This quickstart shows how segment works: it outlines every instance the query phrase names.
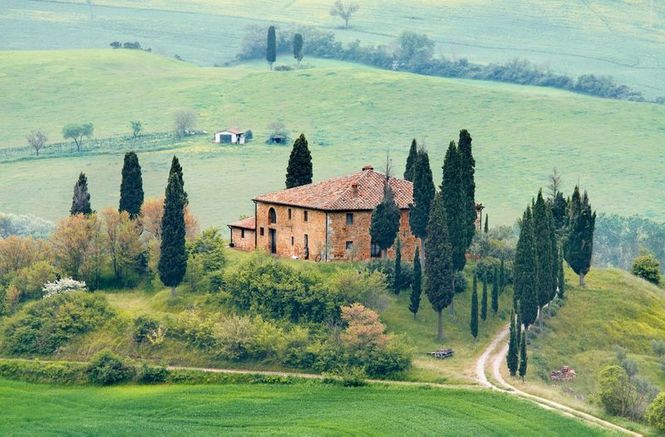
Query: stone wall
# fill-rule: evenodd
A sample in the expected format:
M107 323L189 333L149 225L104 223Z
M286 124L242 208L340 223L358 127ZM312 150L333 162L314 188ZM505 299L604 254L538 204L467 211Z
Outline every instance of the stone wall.
M371 258L371 244L369 232L371 220L371 211L349 211L353 216L351 224L347 224L347 212L327 212L296 207L258 202L256 222L257 249L271 253L271 230L274 230L277 255L285 257L306 258L305 235L308 235L309 249L309 260L365 260ZM408 221L408 210L402 210L399 235L402 243L402 257L404 261L411 261L418 241L411 233ZM270 208L275 212L275 223L270 223ZM388 257L394 259L394 250L389 248ZM328 240L326 243L326 223L328 234ZM303 218L307 211L307 221ZM260 232L263 227L263 236Z
M233 243L233 247L242 250L249 251L253 251L255 248L255 231L247 229L242 230L241 228L234 228L230 228L231 236L231 242Z

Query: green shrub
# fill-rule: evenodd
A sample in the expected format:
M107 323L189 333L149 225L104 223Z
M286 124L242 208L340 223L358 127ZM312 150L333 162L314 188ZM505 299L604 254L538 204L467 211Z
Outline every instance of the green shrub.
M456 272L455 275L455 294L459 294L465 292L467 287L467 281L466 277L463 272Z
M368 385L367 376L363 369L355 367L349 368L347 367L329 373L324 376L323 382L327 384L334 384L346 387L362 387Z
M600 373L600 385L599 398L604 408L609 414L623 416L629 416L631 406L635 399L636 395L634 388L630 382L629 376L623 368L617 365L612 365L604 368Z
M653 254L645 254L634 258L632 269L633 274L646 280L654 284L660 284L660 265L658 260Z
M109 351L102 351L96 355L90 363L87 369L87 373L89 381L94 384L105 385L110 385L131 380L135 374L135 369L129 365L125 364L121 358Z
M109 306L103 295L80 292L72 292L54 296L26 305L21 311L7 320L3 333L4 337L3 347L5 352L13 355L30 354L39 354L46 355L51 354L74 337L88 332L100 327L114 316L114 312Z
M646 413L646 418L650 425L659 430L665 431L665 392L661 392L649 407Z
M20 295L20 300L34 299L42 297L42 288L45 283L54 281L57 276L56 270L52 265L45 261L39 261L31 265L16 272L11 280L10 285L16 287Z
M134 326L133 337L135 342L138 343L148 342L153 339L160 328L159 322L152 318L146 315L138 316L134 321Z
M141 383L147 384L162 383L167 381L169 375L169 371L165 367L157 366L151 366L143 364L140 370L138 380Z
M41 362L37 360L0 359L0 377L9 379L13 379L36 383L67 384L82 384L88 381L86 371L87 366L85 363L69 362Z
M387 259L373 259L366 263L366 269L370 272L379 272L385 275L386 284L393 284L394 282L395 261ZM401 262L401 269L399 290L409 289L413 280L413 267L412 263L406 262Z

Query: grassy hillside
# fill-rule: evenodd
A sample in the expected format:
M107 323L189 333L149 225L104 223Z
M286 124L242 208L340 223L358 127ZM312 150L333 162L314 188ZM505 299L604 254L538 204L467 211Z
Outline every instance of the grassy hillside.
M84 0L53 2L6 0L0 4L0 21L4 31L0 49L47 49L107 47L113 40L130 41L138 40L146 46L171 57L178 54L187 60L204 65L221 64L231 60L240 48L245 26L252 24L264 25L310 24L324 30L334 30L341 41L359 40L364 43L387 44L403 31L410 30L426 33L437 42L437 52L449 57L466 57L475 62L502 62L517 57L526 58L557 71L577 75L583 73L612 74L621 82L636 87L649 96L665 95L665 86L660 79L665 71L665 3L647 0L594 0L579 2L560 0L498 0L490 2L475 0L434 1L430 0L364 0L351 22L352 29L338 29L342 22L328 13L333 0L261 0L250 2L238 0L196 0L184 2L175 0L96 0L91 10Z
M597 381L599 370L609 364L618 364L614 348L620 346L627 349L628 357L636 361L639 367L639 374L665 390L665 376L651 347L651 340L665 340L665 319L662 312L665 307L665 291L622 271L621 270L592 270L588 276L587 289L570 288L566 305L560 309L554 318L548 321L545 330L530 347L531 358L529 382L536 385L532 389L544 391L569 402L591 401L598 388ZM575 369L578 375L574 382L566 384L550 384L549 371L568 365Z
M68 388L0 381L0 394L4 420L0 421L0 433L7 435L39 434L44 435L58 435L75 430L80 433L125 435L140 434L180 435L185 434L209 435L230 434L329 435L350 434L373 435L402 435L406 433L458 435L606 435L603 431L506 395L476 391L376 387L352 388L306 384L285 386L269 385L175 386L137 386Z
M42 127L53 141L60 141L62 125L75 121L93 121L97 138L129 134L129 120L140 119L149 132L171 131L173 113L179 108L190 108L199 114L199 127L210 132L233 124L254 130L256 141L244 147L219 147L203 136L174 146L182 163L192 207L204 226L221 226L253 210L252 196L282 188L290 148L264 145L270 122L281 119L294 135L304 131L310 140L316 180L354 171L369 162L379 167L389 151L400 174L413 135L429 148L435 179L439 180L445 145L464 127L473 134L477 168L477 198L485 204L492 224L511 223L530 198L528 187L546 185L546 176L555 165L563 173L566 192L577 182L590 191L592 203L603 210L627 215L637 213L658 220L665 220L665 201L659 190L665 183L661 146L665 141L664 106L597 99L556 90L474 81L452 80L354 67L349 64L314 60L315 68L286 72L267 72L262 62L229 69L200 68L146 53L106 50L94 51L0 52L0 126L12 126L0 132L0 146L22 145L29 130ZM81 153L59 158L31 159L1 164L0 192L6 193L0 205L3 211L37 214L53 220L63 216L69 209L72 186L79 170L88 174L94 209L117 203L122 158L117 149L112 153ZM146 195L162 195L172 151L141 152Z

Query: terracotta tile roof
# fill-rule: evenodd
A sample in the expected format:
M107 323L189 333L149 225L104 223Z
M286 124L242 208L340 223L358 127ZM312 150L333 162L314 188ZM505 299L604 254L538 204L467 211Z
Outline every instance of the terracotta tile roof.
M354 210L372 210L383 198L383 190L385 175L374 171L370 166L366 166L367 169L356 173L298 187L258 196L253 200L261 202L282 204L314 209L335 211ZM396 201L400 209L406 209L412 201L413 187L411 182L391 177L390 184L394 192Z
M245 229L254 230L256 229L255 221L255 217L251 216L243 219L241 219L230 224L228 224L228 227Z
M227 132L235 134L242 134L246 133L244 131L237 128L230 128L228 129L216 132L217 134Z

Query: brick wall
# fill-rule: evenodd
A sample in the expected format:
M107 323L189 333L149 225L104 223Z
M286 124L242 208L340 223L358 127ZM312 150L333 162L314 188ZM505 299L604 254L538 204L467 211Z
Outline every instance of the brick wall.
M232 227L234 228L230 228L231 236L231 240L235 248L242 250L249 251L253 251L255 248L255 232L251 230L246 229L242 230L243 229Z
M360 260L371 259L371 245L369 231L371 219L371 211L349 211L353 216L351 221L347 223L347 212L326 212L295 207L257 202L256 230L257 234L257 249L271 253L271 230L274 230L276 250L278 256L305 258L305 235L309 236L309 259L332 260L346 260L351 258ZM402 258L406 261L411 261L418 241L411 233L408 221L408 210L402 210L399 235L402 243ZM275 223L270 222L270 208L274 209ZM328 244L326 257L326 220L328 227ZM394 249L389 249L388 258L394 258ZM307 221L303 218L307 211ZM349 241L351 249L346 248ZM263 227L263 235L260 234Z

